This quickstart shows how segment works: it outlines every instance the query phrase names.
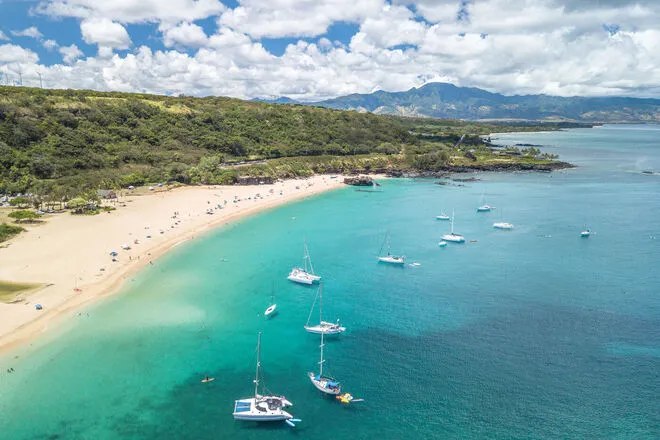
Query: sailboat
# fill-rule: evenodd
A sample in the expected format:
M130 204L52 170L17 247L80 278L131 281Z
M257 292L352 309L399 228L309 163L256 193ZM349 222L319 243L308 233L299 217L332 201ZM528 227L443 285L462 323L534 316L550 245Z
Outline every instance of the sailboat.
M334 335L342 333L347 329L340 325L338 319L336 323L334 323L322 320L322 285L320 285L317 294L319 301L319 324L315 325L310 325L310 321L316 301L316 297L310 311L307 322L304 327L307 332L317 334Z
M324 354L324 333L321 333L320 354L319 369L319 373L309 372L308 375L312 383L317 389L326 394L335 395L339 395L341 392L341 384L333 378L323 374L323 365L325 361L323 356Z
M442 241L458 243L462 243L465 242L465 238L461 235L454 232L454 211L452 211L451 226L451 231L449 234L445 234L441 236Z
M441 212L441 214L436 216L436 219L439 220L446 221L450 220L450 217L446 214L443 212Z
M315 274L314 271L308 249L305 242L304 246L303 267L294 267L291 271L287 278L291 281L303 284L310 285L316 282L320 281L321 277Z
M256 370L254 382L254 397L236 400L233 414L234 420L253 421L284 421L291 426L295 426L295 422L300 421L299 419L294 419L292 415L285 410L286 407L292 406L292 403L283 396L267 395L260 395L258 392L261 365L260 358L261 332L258 333Z
M389 234L387 234L385 240L385 241L381 247L379 254L383 251L383 247L387 247L387 254L383 256L382 255L378 257L378 261L380 262L399 265L403 265L405 262L405 256L392 255L390 251L390 245Z
M514 225L510 223L506 222L496 222L492 224L495 229L497 229L510 230L514 228Z
M275 315L277 312L277 305L274 301L274 296L271 296L271 305L268 306L264 313L264 317L269 317Z
M483 203L484 201L484 196L482 193L482 197L481 204L477 209L477 212L488 212L490 211L495 208L491 206Z

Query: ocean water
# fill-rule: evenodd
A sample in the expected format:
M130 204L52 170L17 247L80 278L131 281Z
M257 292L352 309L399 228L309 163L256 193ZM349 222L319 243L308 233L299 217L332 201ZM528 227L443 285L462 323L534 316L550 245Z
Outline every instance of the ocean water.
M607 126L559 132L497 135L499 143L536 143L579 167L554 173L478 173L479 181L438 185L434 179L383 181L382 192L368 193L346 188L260 214L180 246L132 279L121 293L70 317L53 335L0 358L0 438L5 439L324 439L481 438L522 439L593 438L660 439L660 175L643 175L640 170L660 170L660 126ZM317 290L286 281L291 266L300 262L304 240L324 281L324 319L340 318L349 329L341 337L326 341L326 370L342 381L345 390L366 400L347 407L320 395L305 375L317 367L319 339L303 330ZM232 421L233 400L251 396L257 334L262 331L262 358L267 388L292 400L292 414L303 421L293 430L284 424L255 424ZM456 211L455 229L470 242L439 249L437 243L450 224L434 220L437 213ZM393 249L419 265L397 268L375 262L387 232ZM270 321L262 318L273 291L280 313ZM489 213L475 213L482 198L498 208ZM493 230L494 220L514 223L513 231ZM583 240L578 233L586 226L594 232ZM206 374L217 379L208 385L199 381Z

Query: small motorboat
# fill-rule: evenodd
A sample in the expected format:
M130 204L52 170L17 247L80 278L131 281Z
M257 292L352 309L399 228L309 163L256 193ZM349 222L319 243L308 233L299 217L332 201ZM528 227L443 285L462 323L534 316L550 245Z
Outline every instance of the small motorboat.
M273 303L265 310L264 315L265 317L269 317L275 315L277 311L277 304Z
M439 247L446 247L447 245L447 241L443 240L441 240L438 244Z
M201 380L200 382L203 383L209 383L214 381L215 379L216 378L206 376L206 377Z
M495 229L510 230L514 228L514 225L510 223L506 222L497 222L492 224Z
M441 215L436 216L436 219L439 220L446 221L450 220L450 216L444 213L439 214Z
M586 229L582 231L581 230L580 236L583 238L587 238L589 237L591 233L590 229Z

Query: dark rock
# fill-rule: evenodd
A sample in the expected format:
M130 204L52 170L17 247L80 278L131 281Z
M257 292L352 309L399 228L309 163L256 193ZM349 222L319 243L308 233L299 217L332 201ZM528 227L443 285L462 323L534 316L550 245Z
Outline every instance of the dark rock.
M359 176L355 177L348 177L344 179L344 183L348 185L359 186L373 186L374 182L372 178L368 176Z

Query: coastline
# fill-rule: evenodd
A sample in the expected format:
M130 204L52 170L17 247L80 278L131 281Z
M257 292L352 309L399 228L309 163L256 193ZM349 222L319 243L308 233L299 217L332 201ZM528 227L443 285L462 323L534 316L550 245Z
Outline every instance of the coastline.
M31 342L82 307L118 292L128 278L178 245L219 226L228 224L254 214L344 186L341 175L316 175L307 179L297 179L263 185L183 187L142 195L128 195L123 198L124 205L107 214L103 213L95 216L74 216L67 212L53 216L44 224L30 228L27 232L9 240L0 251L0 280L22 282L43 283L44 287L12 303L0 303L0 354ZM226 206L210 215L206 212L219 204ZM117 261L113 262L109 252L118 251ZM120 249L124 243L131 245L131 250ZM35 310L35 304L43 304L43 310ZM176 218L172 218L175 211L179 213Z

